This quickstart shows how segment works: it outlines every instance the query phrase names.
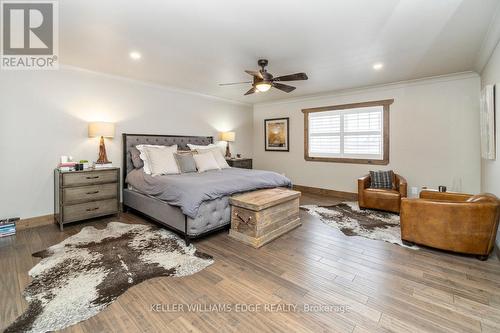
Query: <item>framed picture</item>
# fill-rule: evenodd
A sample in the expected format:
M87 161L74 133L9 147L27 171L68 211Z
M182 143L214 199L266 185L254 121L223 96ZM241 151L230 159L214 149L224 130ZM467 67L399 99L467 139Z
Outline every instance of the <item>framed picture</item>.
M481 93L480 114L480 123L481 145L481 156L483 159L492 160L496 160L496 143L495 114L495 85L486 85Z
M265 137L265 151L289 151L289 118L276 118L272 119L264 119Z

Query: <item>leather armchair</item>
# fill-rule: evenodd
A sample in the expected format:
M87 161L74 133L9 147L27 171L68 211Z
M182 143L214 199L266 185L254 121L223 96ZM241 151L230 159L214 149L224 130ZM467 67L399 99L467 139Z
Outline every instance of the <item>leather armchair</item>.
M498 227L500 215L500 203L498 198L491 194L470 195L466 194L431 191L421 191L420 199L403 199L401 203L401 237L403 242L420 244L440 249L456 252L477 255L478 259L485 260L493 249Z
M378 189L370 188L371 180L370 175L365 176L358 179L358 200L360 208L365 208L374 209L398 213L400 212L400 206L401 198L407 197L407 182L402 176L395 174L394 180L393 189Z

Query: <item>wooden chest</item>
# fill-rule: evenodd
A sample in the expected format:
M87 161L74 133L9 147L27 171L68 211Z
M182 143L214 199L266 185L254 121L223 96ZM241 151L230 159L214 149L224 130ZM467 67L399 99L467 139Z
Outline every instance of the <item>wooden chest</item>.
M282 235L287 232L301 225L299 214L299 204L300 192L282 188L259 190L239 195L236 195L230 198L231 210L231 228L229 236L254 247L258 248Z

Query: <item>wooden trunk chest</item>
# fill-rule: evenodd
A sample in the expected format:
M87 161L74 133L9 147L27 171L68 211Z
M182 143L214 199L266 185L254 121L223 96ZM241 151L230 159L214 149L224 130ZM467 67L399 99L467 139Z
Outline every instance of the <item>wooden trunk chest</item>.
M299 214L299 204L300 192L282 188L268 189L260 190L234 196L230 198L231 210L231 228L229 236L254 247L258 248L282 235L287 232L301 225Z

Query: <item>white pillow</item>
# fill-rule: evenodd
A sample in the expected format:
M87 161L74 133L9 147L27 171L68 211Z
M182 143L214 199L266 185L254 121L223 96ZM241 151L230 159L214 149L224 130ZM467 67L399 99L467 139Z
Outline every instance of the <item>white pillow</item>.
M139 150L140 154L139 158L140 157L144 164L143 169L144 173L149 174L151 174L151 170L149 160L146 153L146 148L148 147L157 148L166 147L162 145L138 145L135 147Z
M203 149L211 148L215 145L212 144L206 145L201 145L187 144L187 145L191 151L192 150Z
M224 141L218 141L213 145L219 148L221 152L223 157L224 157L226 153L226 149L228 144L228 142Z
M220 168L216 160L215 159L213 154L209 153L204 153L206 154L194 154L193 157L195 161L199 173L201 173L210 170L220 170Z
M221 151L222 155L224 156L226 152L227 142L225 141L219 141L214 144L204 145L199 145L187 144L187 145L192 151L197 150L203 150L217 148Z
M179 172L178 166L175 160L174 154L177 150L177 145L168 146L141 145L137 147L141 153L140 156L144 163L144 173L153 175L153 176L165 174L178 174Z
M206 154L211 153L216 161L220 169L223 169L230 168L226 160L218 148L214 148L210 149L199 149L195 151L199 154Z

